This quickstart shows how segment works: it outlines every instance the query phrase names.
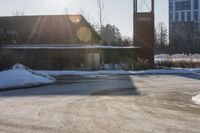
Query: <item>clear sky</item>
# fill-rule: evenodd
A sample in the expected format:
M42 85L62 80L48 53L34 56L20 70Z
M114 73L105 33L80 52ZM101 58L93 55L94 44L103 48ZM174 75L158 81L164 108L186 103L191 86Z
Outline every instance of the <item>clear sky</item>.
M98 22L98 17L97 19L98 13L96 1L97 0L0 0L0 16L12 16L15 10L19 10L25 12L25 15L43 15L60 14L64 14L66 8L68 11L68 13L80 13L80 9L83 9L86 14L89 14L91 23L92 22ZM120 30L123 36L132 36L133 22L132 18L133 14L133 8L132 4L133 0L104 0L105 6L105 23L109 23L117 26ZM168 0L155 0L155 11L156 22L157 24L160 20L161 21L165 22L167 26L168 24Z

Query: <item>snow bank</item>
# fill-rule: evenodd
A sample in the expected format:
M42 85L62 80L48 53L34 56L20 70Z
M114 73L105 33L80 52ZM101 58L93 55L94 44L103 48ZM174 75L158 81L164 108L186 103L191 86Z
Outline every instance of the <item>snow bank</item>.
M200 62L200 54L187 54L189 55L185 54L175 54L171 55L167 54L157 54L159 55L155 55L155 61L189 61L187 62L191 61L196 62Z
M196 104L200 105L200 93L199 95L192 97L192 101Z
M57 80L56 79L52 77L61 76L67 76L74 75L86 77L95 77L105 75L125 75L150 74L187 74L200 73L200 69L174 69L170 70L162 69L149 70L141 71L133 71L117 70L113 70L85 71L44 71L40 70L38 71L29 69L29 68L20 64L15 64L12 69L5 71L0 72L0 90L3 89L11 88L28 87L36 86L40 85L51 84L55 82Z
M55 76L72 75L82 76L101 75L129 75L146 74L185 74L200 73L200 69L177 69L167 70L163 69L159 69L157 70L153 70L137 71L133 71L117 70L110 70L94 71L37 71L35 72L40 73L46 75Z
M72 70L66 71L42 71L40 70L35 72L46 75L55 76L61 76L68 75L83 76L102 75L124 75L131 74L127 71L123 70L110 70L94 71L70 71Z
M11 68L15 70L17 69L18 70L23 70L28 71L35 75L41 76L42 77L47 78L51 80L56 80L56 79L52 77L45 73L41 73L28 68L28 67L25 66L21 64L16 64Z
M31 87L41 85L51 84L55 82L55 79L44 74L45 75L35 72L32 70L20 64L16 64L16 65L12 67L14 68L6 71L4 71L0 72L0 90L15 88L26 87Z
M200 73L200 68L192 69L188 68L188 69L177 68L175 69L158 69L152 70L138 71L128 71L132 74L189 74Z

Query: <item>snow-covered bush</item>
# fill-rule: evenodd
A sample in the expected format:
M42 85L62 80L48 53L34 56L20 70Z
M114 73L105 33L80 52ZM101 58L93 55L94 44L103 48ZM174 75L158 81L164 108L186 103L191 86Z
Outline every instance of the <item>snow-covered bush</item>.
M184 54L176 54L172 55L166 54L162 54L160 55L155 55L155 60L156 66L169 67L173 67L190 68L200 68L200 54L188 54L190 55Z

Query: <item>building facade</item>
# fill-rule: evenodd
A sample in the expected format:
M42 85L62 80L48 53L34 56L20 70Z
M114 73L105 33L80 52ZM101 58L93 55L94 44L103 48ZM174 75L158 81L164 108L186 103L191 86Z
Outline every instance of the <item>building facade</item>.
M200 0L169 0L169 37L170 47L173 52L190 53L195 53L200 52L200 5Z

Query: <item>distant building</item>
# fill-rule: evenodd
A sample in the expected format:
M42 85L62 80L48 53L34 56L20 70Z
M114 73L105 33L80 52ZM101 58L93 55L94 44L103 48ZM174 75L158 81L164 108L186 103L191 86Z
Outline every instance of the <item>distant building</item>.
M200 52L200 0L169 0L169 36L170 46L173 52L190 53Z

